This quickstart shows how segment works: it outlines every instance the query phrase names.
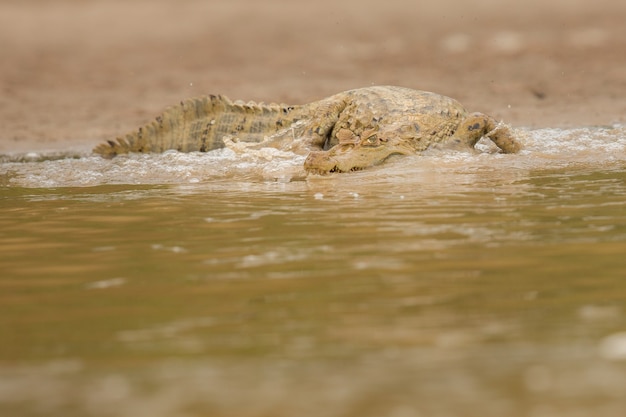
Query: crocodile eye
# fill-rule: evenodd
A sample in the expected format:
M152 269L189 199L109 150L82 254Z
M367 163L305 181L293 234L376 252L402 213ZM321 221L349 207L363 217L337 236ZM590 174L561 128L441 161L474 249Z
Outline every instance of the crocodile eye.
M364 146L378 146L379 144L379 140L376 134L374 134L370 136L361 144Z

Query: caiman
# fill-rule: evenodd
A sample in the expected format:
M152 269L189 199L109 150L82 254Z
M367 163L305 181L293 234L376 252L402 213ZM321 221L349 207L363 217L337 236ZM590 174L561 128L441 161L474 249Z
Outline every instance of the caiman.
M483 137L489 138L505 153L514 153L522 148L509 127L482 113L469 113L457 100L434 93L393 86L374 86L342 92L319 101L301 105L269 104L238 101L234 102L223 96L213 95L182 101L178 106L170 107L153 121L124 137L98 145L93 152L106 157L132 152L161 152L172 149L184 152L205 152L224 147L228 141L244 142L246 146L261 147L270 146L308 155L303 168L314 173L350 172L379 164L392 155L413 155L431 147L472 148Z

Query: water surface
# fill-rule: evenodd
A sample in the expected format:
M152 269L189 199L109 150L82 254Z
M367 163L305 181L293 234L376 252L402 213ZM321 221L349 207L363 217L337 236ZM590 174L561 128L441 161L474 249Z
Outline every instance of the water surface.
M626 129L620 126L562 130L550 129L520 131L526 149L517 155L501 155L487 143L479 143L478 153L438 153L394 159L384 166L352 174L308 176L301 169L303 157L271 149L256 151L228 149L202 154L129 155L108 161L88 155L25 154L0 157L0 415L131 416L582 416L624 416L626 406Z

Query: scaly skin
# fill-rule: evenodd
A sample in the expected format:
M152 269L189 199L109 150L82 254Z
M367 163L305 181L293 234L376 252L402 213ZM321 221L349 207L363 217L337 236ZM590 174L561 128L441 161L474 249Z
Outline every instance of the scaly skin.
M180 106L169 108L154 121L116 141L109 141L96 147L93 151L105 157L131 152L161 152L170 148L186 152L197 151L204 152L224 147L224 139L235 138L244 142L308 153L304 166L307 171L317 173L348 172L379 164L393 154L415 154L435 145L454 148L472 148L482 136L489 137L504 153L515 153L521 148L508 127L498 124L492 117L479 113L468 114L461 104L450 98L432 93L391 86L377 86L347 91L310 104L295 106L233 102L222 96L210 96L183 101Z

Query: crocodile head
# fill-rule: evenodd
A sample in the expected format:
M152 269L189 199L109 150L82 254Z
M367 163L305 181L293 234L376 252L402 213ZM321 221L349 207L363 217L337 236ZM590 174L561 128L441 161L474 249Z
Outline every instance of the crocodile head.
M336 135L339 143L325 151L314 151L309 154L304 164L304 168L309 172L322 174L333 173L342 173L356 171L379 164L392 155L399 154L407 155L416 153L414 149L403 135L385 134L374 129L364 130L359 136L347 129L342 129Z

